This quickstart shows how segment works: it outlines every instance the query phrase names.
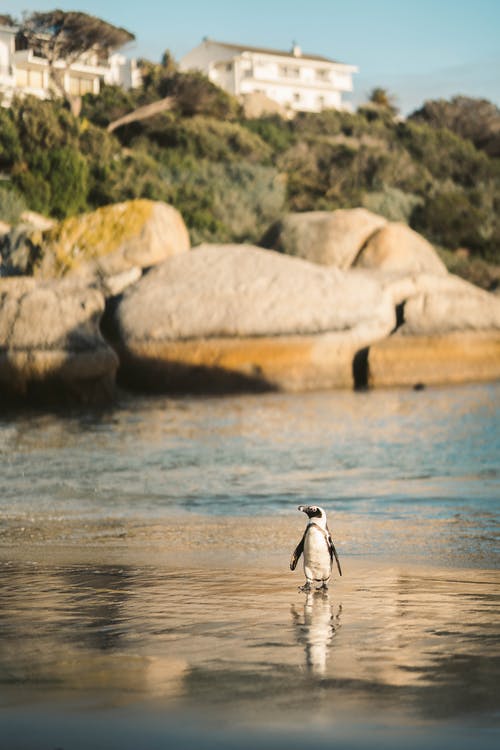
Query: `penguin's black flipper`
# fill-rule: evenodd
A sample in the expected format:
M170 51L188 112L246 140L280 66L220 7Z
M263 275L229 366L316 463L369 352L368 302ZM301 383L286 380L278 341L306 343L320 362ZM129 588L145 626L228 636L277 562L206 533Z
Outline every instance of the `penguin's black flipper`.
M304 546L305 533L295 549L292 555L290 562L290 568L292 571L295 570L298 561L303 552Z
M329 535L329 540L330 556L333 560L333 556L335 556L335 558L340 576L342 576L342 573L340 564L338 556L332 539Z

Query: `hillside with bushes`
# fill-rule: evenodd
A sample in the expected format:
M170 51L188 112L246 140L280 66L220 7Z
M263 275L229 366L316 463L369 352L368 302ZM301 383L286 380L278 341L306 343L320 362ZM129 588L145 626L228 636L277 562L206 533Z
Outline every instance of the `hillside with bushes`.
M372 103L353 113L333 111L298 115L291 121L275 116L247 119L238 103L199 74L178 72L167 54L161 66L143 62L143 86L134 92L105 86L99 96L86 95L79 118L73 116L62 101L16 100L10 109L0 108L0 220L14 225L25 207L59 219L125 199L147 198L169 202L182 213L194 242L258 242L270 225L289 211L327 210L363 206L394 221L406 222L438 247L449 268L487 287L495 283L490 264L499 264L500 232L500 163L498 147L499 110L490 103L461 98L448 102L430 102L405 121L395 117L392 108ZM171 95L172 109L108 132L109 123L140 107ZM482 113L482 119L470 116L473 111Z

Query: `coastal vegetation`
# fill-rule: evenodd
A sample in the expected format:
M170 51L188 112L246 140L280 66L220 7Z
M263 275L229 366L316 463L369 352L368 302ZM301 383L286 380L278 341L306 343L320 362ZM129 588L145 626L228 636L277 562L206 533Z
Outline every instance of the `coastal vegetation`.
M24 207L61 219L111 203L136 198L163 200L175 206L185 219L193 242L258 242L270 225L289 211L330 210L363 206L393 221L404 221L439 248L447 265L463 275L475 274L483 286L492 285L489 264L499 264L500 230L500 163L498 141L500 110L490 103L459 97L449 102L429 102L406 120L396 117L391 99L382 89L374 90L369 102L353 113L329 110L316 114L299 114L292 120L273 115L249 120L238 102L197 73L180 73L167 52L159 66L142 60L143 85L132 92L106 85L99 95L85 95L79 117L73 115L64 100L42 101L32 98L15 99L10 109L0 109L0 220L15 224ZM110 124L133 110L171 96L172 107L146 119L131 122L109 132Z

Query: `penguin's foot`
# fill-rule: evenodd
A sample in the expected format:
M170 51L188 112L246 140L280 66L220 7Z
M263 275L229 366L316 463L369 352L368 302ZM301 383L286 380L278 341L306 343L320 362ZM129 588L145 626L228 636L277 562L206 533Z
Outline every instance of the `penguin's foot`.
M328 591L328 586L326 582L324 580L321 585L318 587L317 588L318 591Z
M306 592L310 591L312 587L310 581L306 581L306 582L303 586L299 586L298 589L299 591Z

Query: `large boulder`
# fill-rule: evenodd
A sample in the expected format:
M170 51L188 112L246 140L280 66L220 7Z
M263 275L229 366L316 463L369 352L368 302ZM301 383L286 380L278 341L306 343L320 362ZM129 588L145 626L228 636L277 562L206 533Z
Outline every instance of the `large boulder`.
M398 329L393 335L370 346L366 359L366 382L374 387L456 383L500 378L500 298L452 275L440 276L422 274L403 278L388 278L380 281L391 296L398 311Z
M102 207L93 212L69 218L46 230L26 230L19 228L14 232L8 244L4 239L2 252L4 275L19 273L30 274L46 279L68 276L76 276L88 282L101 281L105 292L107 280L129 273L134 269L143 269L161 262L171 255L189 250L190 246L189 236L182 217L176 209L164 203L141 199Z
M0 278L0 400L7 403L15 400L74 401L85 403L101 403L109 400L112 394L118 361L114 352L104 340L99 332L99 322L104 310L104 298L99 291L64 282L39 283L31 277Z
M363 274L324 267L251 246L221 245L204 245L187 254L173 257L149 272L138 283L126 290L114 313L114 319L108 327L120 357L122 379L139 387L166 390L194 388L274 388L292 390L353 385L353 360L359 349L388 334L396 323L391 295L383 291L379 282Z
M397 334L375 344L368 349L366 360L366 385L373 387L398 387L407 386L417 388L429 385L442 385L495 380L500 378L500 331L461 332L454 332L429 336L405 336Z
M297 213L291 213L271 227L262 241L263 246L322 265L331 265L341 269L348 269L354 262L361 249L372 235L386 224L386 219L363 208Z
M395 305L401 307L401 319L397 334L408 336L422 335L426 336L441 335L454 332L459 333L500 330L500 298L452 274L444 276L425 274L416 274L398 278L377 276L382 285L391 296Z
M440 275L446 275L447 271L445 266L430 243L423 237L404 224L400 223L389 223L371 235L356 258L354 266L369 269L393 273L426 273Z

